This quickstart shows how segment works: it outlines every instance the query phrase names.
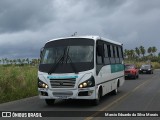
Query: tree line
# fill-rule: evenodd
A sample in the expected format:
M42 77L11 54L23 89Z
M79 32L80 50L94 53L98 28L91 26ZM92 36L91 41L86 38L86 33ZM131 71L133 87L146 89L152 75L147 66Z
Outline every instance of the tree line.
M159 52L157 56L156 54L157 52L157 48L155 46L151 47L150 47L147 49L146 49L142 46L138 47L137 47L134 49L127 50L126 48L124 51L124 58L127 60L137 60L142 61L151 60L153 62L159 62L160 64L160 54ZM1 59L0 60L0 64L7 65L38 65L40 63L40 59L31 59L27 58L19 59L13 59L3 58Z
M142 46L138 47L137 47L134 49L127 50L126 48L124 51L124 55L125 59L129 59L129 60L133 59L138 60L150 60L154 62L160 62L160 54L159 52L157 56L156 52L157 54L157 48L155 46L151 47L149 47L146 49Z
M30 58L23 59L25 58L21 59L13 59L3 58L1 59L0 60L0 64L7 65L38 65L40 63L40 59L28 59Z

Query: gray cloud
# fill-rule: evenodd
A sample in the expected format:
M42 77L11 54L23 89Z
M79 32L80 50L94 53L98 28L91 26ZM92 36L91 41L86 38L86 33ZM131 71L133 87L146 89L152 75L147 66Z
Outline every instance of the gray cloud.
M126 0L94 0L99 6L100 7L102 8L103 7L107 9L111 9L112 10L118 8L126 2Z
M54 12L51 7L52 7L52 2L49 0L36 0L32 1L24 0L17 0L11 1L5 0L1 0L0 3L0 21L1 19L0 26L0 33L12 32L16 32L26 30L33 30L41 28L41 26L42 26L53 20L54 16L51 15L52 12Z
M53 38L60 37L69 36L75 32L78 32L78 35L98 35L118 41L123 43L125 48L129 49L133 49L138 46L143 45L144 47L155 46L160 50L159 43L160 45L159 39L160 23L159 25L160 17L160 0L154 0L151 1L141 0L86 0L77 1L73 0L36 0L32 1L24 0L16 0L12 1L2 0L0 2L0 58L7 57L38 57L40 48L43 46L46 41Z

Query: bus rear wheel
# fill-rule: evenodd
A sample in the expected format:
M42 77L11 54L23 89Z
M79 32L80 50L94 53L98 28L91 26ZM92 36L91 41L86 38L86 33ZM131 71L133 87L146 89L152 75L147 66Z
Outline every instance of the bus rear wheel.
M112 91L113 96L114 95L117 95L118 93L118 88L116 88L116 89Z
M113 95L117 95L118 93L119 82L118 80L117 87L117 88L112 91L111 94Z
M46 104L50 106L54 105L55 99L45 99Z

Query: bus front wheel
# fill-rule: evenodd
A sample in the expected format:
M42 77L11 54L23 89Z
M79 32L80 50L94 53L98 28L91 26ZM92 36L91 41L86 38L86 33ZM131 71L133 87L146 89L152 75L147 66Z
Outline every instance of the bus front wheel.
M100 88L98 92L98 98L93 100L93 102L92 100L93 105L98 105L100 102L102 95L102 89Z

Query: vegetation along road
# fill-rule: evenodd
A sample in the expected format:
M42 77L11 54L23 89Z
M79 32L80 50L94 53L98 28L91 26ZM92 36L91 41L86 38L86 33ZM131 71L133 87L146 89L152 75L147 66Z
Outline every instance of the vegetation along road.
M84 112L85 114L89 114L85 117L82 118L87 120L94 119L99 119L99 117L93 117L95 116L99 116L100 113L97 111L160 111L160 73L160 69L154 70L154 74L140 74L139 78L135 80L133 79L126 80L124 85L120 89L119 87L119 92L116 96L112 95L107 95L102 98L101 103L97 106L92 106L89 101L81 100L70 100L64 101L66 100L57 100L54 106L47 106L44 101L39 99L38 96L33 97L20 100L7 103L0 104L0 111L72 111L80 111L80 113ZM83 111L95 111L91 113L89 113ZM128 119L128 117L124 118L121 119L125 120L123 119ZM146 120L148 118L142 117ZM69 119L74 119L73 117ZM156 117L153 119L157 119Z

